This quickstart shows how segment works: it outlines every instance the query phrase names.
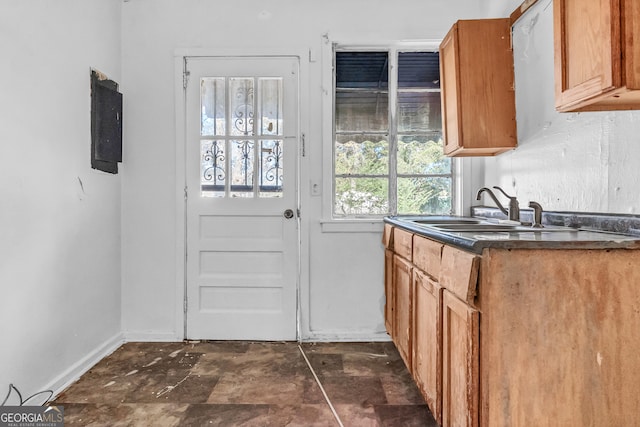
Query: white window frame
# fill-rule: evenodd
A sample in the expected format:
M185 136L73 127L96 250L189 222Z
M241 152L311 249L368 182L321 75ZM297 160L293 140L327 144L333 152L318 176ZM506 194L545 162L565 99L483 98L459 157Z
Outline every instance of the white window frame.
M322 219L321 223L323 232L336 232L347 231L354 232L380 231L382 224L382 218L371 217L355 218L334 217L333 209L334 195L334 154L333 150L334 140L334 99L335 93L334 70L334 51L387 51L393 59L392 66L396 66L397 52L426 51L438 51L441 40L381 42L372 44L348 43L333 41L326 35L323 40L322 53L322 106L323 180ZM468 214L472 190L469 184L472 177L483 172L483 167L475 167L473 159L452 158L452 188L453 192L452 207L453 214L458 215ZM389 93L390 105L395 105L396 93L396 86L392 87L390 82ZM390 149L390 161L395 161L396 152ZM393 113L395 121L396 110L392 108Z

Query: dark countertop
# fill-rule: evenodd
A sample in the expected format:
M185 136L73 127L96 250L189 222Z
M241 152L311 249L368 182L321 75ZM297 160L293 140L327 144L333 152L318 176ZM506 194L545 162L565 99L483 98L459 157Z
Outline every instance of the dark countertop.
M438 241L480 254L486 248L515 249L615 249L619 248L632 249L640 249L640 236L612 232L593 228L593 223L589 223L589 229L580 228L581 224L575 220L580 215L573 213L569 216L574 219L573 227L561 226L547 223L543 229L525 229L521 227L517 230L493 231L489 232L477 231L444 231L417 223L410 220L436 218L444 219L449 218L453 219L462 217L408 216L393 216L384 218L385 222ZM485 211L474 211L477 218L481 212L485 214L481 218L503 219L498 215L485 215L493 212L490 207ZM607 214L608 222L614 224L615 215ZM628 216L624 216L620 221L629 220Z

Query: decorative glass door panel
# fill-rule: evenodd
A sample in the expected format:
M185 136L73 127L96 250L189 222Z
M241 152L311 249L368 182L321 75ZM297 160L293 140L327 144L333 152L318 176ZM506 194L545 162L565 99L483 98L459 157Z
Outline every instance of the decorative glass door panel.
M242 198L265 197L282 197L284 165L284 156L283 78L279 77L201 77L200 82L201 132L201 196L206 197L238 197Z

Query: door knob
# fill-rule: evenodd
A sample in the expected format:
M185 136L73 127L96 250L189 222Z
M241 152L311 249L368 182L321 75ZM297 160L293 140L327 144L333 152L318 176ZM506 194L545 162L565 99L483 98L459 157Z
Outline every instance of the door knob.
M293 210L291 209L286 209L283 214L285 218L289 219L293 218L294 214Z

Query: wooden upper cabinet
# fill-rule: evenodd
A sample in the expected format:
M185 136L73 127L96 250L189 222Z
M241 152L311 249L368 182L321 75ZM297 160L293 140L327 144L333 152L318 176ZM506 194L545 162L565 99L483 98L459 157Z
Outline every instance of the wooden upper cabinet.
M495 155L515 148L517 144L514 79L513 51L511 45L511 26L509 18L501 19L462 20L455 23L440 45L440 71L442 98L443 130L445 143L444 153L449 156L484 156Z
M554 0L554 40L556 109L563 112L619 110L640 109L640 2L636 0Z

